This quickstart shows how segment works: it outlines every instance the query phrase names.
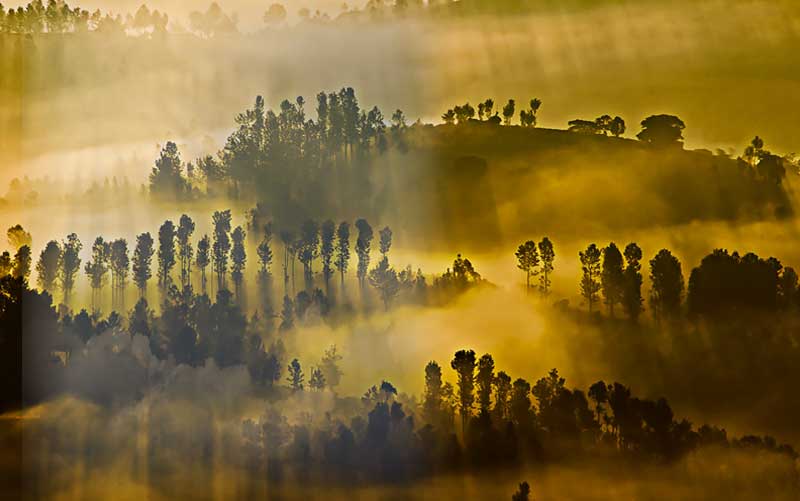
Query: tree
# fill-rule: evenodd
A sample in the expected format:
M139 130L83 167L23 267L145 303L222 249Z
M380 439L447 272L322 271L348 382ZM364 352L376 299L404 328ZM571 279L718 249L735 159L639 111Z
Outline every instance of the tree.
M325 379L327 386L332 389L336 388L340 382L343 374L338 364L342 360L342 356L337 351L336 345L333 345L325 351L322 359L320 368Z
M379 243L380 247L379 248L380 252L383 257L387 257L387 256L392 244L392 230L387 226L379 231Z
M579 119L575 119L568 122L568 131L581 134L593 135L602 132L598 125L596 121L585 120Z
M18 251L21 247L26 245L30 247L32 244L32 238L30 233L25 230L21 225L17 224L16 225L9 227L7 231L7 240L9 245L13 251Z
M231 229L231 213L229 209L224 211L215 211L212 217L214 232L214 237L212 251L213 268L217 278L217 291L222 290L226 288L226 279L228 263L228 257L231 245L230 240L229 233Z
M149 233L143 233L137 236L137 242L134 252L132 270L133 268L133 279L139 291L140 299L144 299L146 295L147 285L148 280L152 277L151 267L152 257L154 253L154 243L153 239Z
M490 118L494 109L494 103L493 99L489 98L489 99L485 100L483 104L485 114L487 118Z
M109 268L110 249L110 245L104 241L103 237L98 236L92 246L92 259L85 264L85 272L89 278L92 291L92 296L91 303L93 312L98 310L105 278Z
M520 377L511 384L511 392L508 407L508 412L510 420L523 429L527 428L530 424L532 416L532 404L530 399L531 387L530 383Z
M195 229L195 223L188 215L184 214L180 219L177 231L178 254L180 262L180 270L181 290L191 284L191 277L193 250L191 243L191 237Z
M662 114L650 116L641 122L642 130L637 136L638 139L651 145L660 147L671 146L682 146L683 137L682 132L685 127L684 122L675 116Z
M117 310L124 311L125 307L125 290L130 267L130 261L128 253L128 245L126 239L117 239L110 243L109 265L112 275L112 309Z
M296 392L299 391L303 391L304 375L300 363L296 357L288 366L288 374L287 380L291 389Z
M425 387L423 399L423 417L425 421L431 424L439 424L442 408L442 374L440 365L434 361L429 361L425 368Z
M287 16L287 12L285 8L282 4L278 3L273 3L268 9L265 13L263 17L264 23L270 26L277 26L281 24L285 21Z
M650 262L650 276L651 284L650 305L654 316L658 321L662 318L675 315L680 309L684 287L684 279L682 274L681 265L677 258L666 249L661 249Z
M336 251L336 258L335 265L340 274L341 280L341 286L344 287L344 278L347 271L350 257L349 245L350 231L349 223L341 222L337 230Z
M535 98L530 101L530 110L520 110L520 122L522 126L527 127L535 127L537 124L537 112L541 105L541 100Z
M31 269L32 258L30 245L25 244L20 247L15 254L12 269L12 276L17 279L21 279L27 282Z
M451 364L451 368L457 372L458 380L458 402L459 410L462 420L462 437L465 432L468 420L472 413L472 408L475 400L474 389L476 361L475 352L472 350L461 350L456 352Z
M532 277L538 274L539 259L536 242L529 240L519 246L519 247L515 254L517 258L517 267L526 273L526 295L530 290L531 286L530 282Z
M308 292L313 288L313 262L319 255L319 226L314 220L308 219L302 225L298 253L298 258L303 265L304 271L305 287Z
M12 257L8 251L4 251L0 256L0 278L8 276L11 272L13 267Z
M326 295L330 296L330 288L329 283L333 273L332 263L334 250L334 241L336 229L335 223L331 220L326 220L321 227L320 235L321 239L320 252L323 268L323 276L325 284Z
M400 285L396 271L389 265L388 257L384 256L375 268L370 271L368 278L371 286L377 289L384 304L385 310L389 310L389 304L399 291Z
M511 125L511 122L515 114L515 107L516 105L514 100L510 99L507 104L503 107L503 111L502 111L504 123L506 126Z
M642 258L642 251L636 243L629 243L624 250L624 255L626 263L624 274L624 284L622 296L622 306L628 318L635 322L638 318L642 310L642 303L643 301L641 292L642 280L641 267L640 262Z
M494 379L493 384L495 395L495 404L493 410L495 416L500 421L509 419L510 405L509 399L510 400L512 388L511 377L503 371L500 371Z
M485 354L478 360L478 370L476 378L476 382L478 387L477 391L477 395L479 407L481 413L488 413L490 409L492 389L495 380L494 369L494 362L491 354Z
M170 274L172 269L176 263L175 248L175 243L176 231L173 221L167 220L162 225L159 230L159 244L157 256L158 262L158 278L161 289L165 291L168 289L172 282Z
M453 125L455 122L456 118L456 114L454 110L453 109L449 109L441 117L444 123L448 125Z
M156 162L149 179L150 185L150 192L158 197L164 198L179 199L183 198L187 195L189 188L188 182L183 176L183 166L176 143L169 141L161 151L159 158Z
M355 224L358 234L356 244L356 252L358 259L358 265L357 274L361 288L363 289L365 285L365 281L369 267L370 259L370 249L373 236L373 231L368 222L364 219L358 219Z
M210 251L211 245L209 235L204 235L197 244L197 252L195 261L195 265L200 269L201 275L201 289L203 294L206 294L207 284L206 268L210 265Z
M618 137L625 133L626 129L626 125L623 119L619 116L615 116L609 125L608 131L615 137Z
M61 258L61 248L57 241L50 241L42 251L36 266L37 278L38 285L42 290L54 295L56 286L56 281L58 277L58 271Z
M538 244L540 259L541 259L542 267L540 277L540 291L545 298L549 295L551 286L551 275L554 269L554 262L555 254L553 245L548 237L544 237Z
M601 270L601 250L593 243L588 246L586 250L579 253L579 256L582 268L582 279L580 284L581 294L587 302L590 314L593 310L593 306L597 302L599 293L601 286L599 279Z
M317 368L312 369L312 373L309 382L309 387L313 390L317 391L321 391L325 389L326 385L326 380L324 375L321 369L317 367Z
M79 254L83 246L75 233L68 235L66 240L62 242L62 256L59 277L63 293L64 303L68 305L69 301L74 285L76 275L80 268L81 260Z
M279 328L281 332L285 332L291 330L294 325L294 305L291 299L288 295L285 295L283 299L282 309L280 314L281 322Z
M237 299L241 298L244 270L246 263L246 256L245 243L246 233L241 226L237 226L233 231L231 235L233 246L231 252L231 277L234 284L235 292Z
M603 296L610 316L614 318L614 306L622 301L624 289L623 257L616 245L612 241L603 251L603 260L601 276L601 284Z
M512 501L529 501L530 497L531 490L528 482L524 481L519 484L519 488L517 492L512 495Z
M267 223L264 227L263 237L257 248L257 253L259 260L261 276L265 278L269 275L273 258L273 254L271 246L272 232L272 225Z

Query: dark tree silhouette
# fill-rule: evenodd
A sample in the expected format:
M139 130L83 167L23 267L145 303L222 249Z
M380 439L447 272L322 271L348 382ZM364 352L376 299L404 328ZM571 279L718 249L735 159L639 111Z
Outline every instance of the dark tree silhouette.
M365 285L365 281L369 267L371 244L373 237L373 231L368 222L364 219L358 219L355 224L358 234L355 247L358 260L358 265L357 274L361 288L363 289Z
M244 271L246 263L246 257L245 242L246 234L241 226L237 226L232 232L231 237L233 244L231 252L231 277L234 284L236 300L241 300L243 280L244 280Z
M614 318L614 306L622 301L622 297L624 293L624 284L623 257L616 245L612 241L603 251L603 262L601 276L601 283L603 296L610 316Z
M208 235L204 235L197 244L197 252L195 262L195 264L201 273L201 290L203 294L206 294L207 286L207 279L206 270L211 261L211 242Z
M59 263L61 259L61 248L57 241L52 240L48 242L46 246L42 251L36 266L37 278L38 285L43 291L47 291L53 296L55 292L58 273ZM0 269L0 276L4 275L1 271Z
M342 289L344 286L344 278L347 271L350 257L349 243L350 235L350 228L349 223L343 222L337 227L336 242L336 258L335 265L340 274Z
M512 381L510 376L504 371L499 371L493 382L495 398L495 402L493 410L494 416L500 421L508 420L510 417L510 401L512 389Z
M195 223L188 215L184 214L180 219L176 235L177 236L178 252L180 263L180 273L181 289L191 285L191 276L192 266L193 248L191 244L191 237L195 229Z
M13 266L11 254L7 251L4 251L0 256L0 278L10 275Z
M517 261L517 267L526 274L526 294L530 291L531 285L531 277L537 275L539 272L538 268L539 264L539 257L536 242L529 240L519 246L515 254Z
M188 193L189 187L187 182L183 175L183 166L176 143L170 141L166 143L160 154L150 175L150 189L151 193L159 197L167 199L178 199L185 198Z
M320 368L325 379L326 385L328 388L335 389L339 384L343 374L339 366L342 356L337 351L336 345L333 345L324 352L324 356L322 358Z
M291 299L288 295L285 295L283 299L282 309L280 314L281 322L279 329L283 332L291 330L294 326L294 305Z
M637 321L642 309L643 300L641 291L642 281L641 267L642 251L636 243L629 243L624 250L624 254L626 265L624 272L624 285L622 295L622 306L627 316L633 321Z
M212 250L212 258L213 268L217 278L217 291L226 289L226 279L228 264L228 259L231 246L230 238L229 234L231 230L231 213L229 209L224 211L215 211L212 217L214 229L214 236Z
M667 249L661 249L650 262L650 279L651 283L650 306L654 316L658 320L675 316L680 309L684 287L684 281L680 262Z
M384 256L375 268L371 270L368 275L368 280L371 286L375 288L379 293L384 304L385 310L388 310L390 304L394 297L398 294L400 287L400 283L396 272L389 264L387 256Z
M157 258L158 260L158 274L159 286L162 291L166 291L172 283L171 275L171 271L176 263L175 246L176 229L172 221L166 220L159 229Z
M304 387L304 375L300 364L297 358L294 358L288 367L288 374L287 381L291 390L296 392L299 391L303 391Z
M494 370L494 360L490 354L485 354L478 360L478 370L476 378L477 388L477 396L480 413L489 413L491 406L491 399L493 384L495 379Z
M626 125L623 119L619 116L615 116L609 125L608 131L615 137L618 137L625 133L626 129Z
M392 230L386 225L379 233L379 249L382 256L385 257L387 256L392 244Z
M104 241L103 237L98 236L92 246L92 255L91 260L86 263L84 269L90 280L90 284L92 291L91 305L93 313L98 311L101 300L102 290L105 281L105 277L109 269L110 252L110 245Z
M425 368L425 388L423 398L423 417L429 423L433 423L441 425L441 418L443 402L442 387L442 373L441 368L438 363L434 361L429 361Z
M320 368L316 367L317 368L313 368L309 382L309 387L313 390L317 391L321 391L325 389L327 384L325 378L324 374Z
M333 269L332 264L334 252L334 243L336 228L335 223L331 220L327 220L321 225L320 236L320 253L323 268L322 271L325 284L325 291L327 296L330 296L330 280L333 275Z
M300 233L300 239L298 247L298 258L303 265L304 272L305 288L308 292L313 289L313 262L319 255L319 225L313 220L306 220L302 225Z
M134 282L139 290L140 299L144 299L146 296L148 280L152 277L151 265L154 252L154 241L149 233L143 233L137 236L137 243L134 252L132 269Z
M662 114L650 116L641 122L642 130L637 136L638 139L651 145L660 147L669 146L682 146L683 137L682 132L685 127L684 122L675 116Z
M112 279L112 309L115 311L125 311L125 290L130 269L130 260L128 252L128 245L126 239L117 239L110 243L110 251L108 256Z
M530 496L531 490L528 482L524 481L520 483L517 492L512 495L512 501L530 501Z
M472 350L461 350L456 352L451 363L451 368L456 371L458 379L458 405L462 423L462 436L466 431L468 421L471 416L475 398L474 391L476 360L475 352Z
M7 231L7 240L9 245L13 251L18 251L21 247L26 245L30 247L32 244L32 238L30 233L25 230L20 224L16 224L16 225L9 227Z
M25 244L20 247L15 254L12 269L12 278L21 279L27 283L27 281L31 271L32 261L31 249L29 245Z
M579 253L579 256L582 268L582 278L580 284L581 294L587 302L590 314L593 310L594 305L597 301L601 286L599 279L601 272L601 250L593 243L588 246L586 250Z
M80 268L81 259L79 254L82 248L82 245L76 234L72 233L62 243L62 256L59 277L63 294L64 304L68 305L75 282L75 278Z
M546 297L549 295L551 286L551 275L554 269L554 264L555 254L553 245L548 237L544 237L538 244L539 254L541 261L541 266L540 283L539 288L542 296Z
M514 100L510 99L506 105L504 106L502 111L503 117L503 121L506 126L511 125L513 117L515 116L515 110L516 104Z

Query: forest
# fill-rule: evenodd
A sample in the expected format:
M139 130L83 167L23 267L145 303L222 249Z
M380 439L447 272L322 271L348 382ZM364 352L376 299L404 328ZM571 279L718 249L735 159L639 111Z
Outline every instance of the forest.
M209 499L343 500L508 499L515 501L577 499L791 500L800 497L800 399L796 398L800 369L800 240L796 109L800 75L790 62L800 48L800 7L790 0L673 1L427 0L178 1L174 0L3 0L0 10L0 461L0 492L14 499Z

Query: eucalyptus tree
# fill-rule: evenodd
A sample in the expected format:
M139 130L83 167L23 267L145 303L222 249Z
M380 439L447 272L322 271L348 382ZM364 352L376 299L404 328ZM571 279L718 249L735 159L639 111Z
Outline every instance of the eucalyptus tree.
M42 290L46 291L52 295L55 293L59 265L61 258L61 247L57 241L51 240L45 247L40 254L36 267L38 285Z
M152 271L151 266L154 253L154 240L148 231L137 236L136 246L134 251L132 268L133 270L133 279L139 292L140 299L145 299L147 291L147 283L152 276Z

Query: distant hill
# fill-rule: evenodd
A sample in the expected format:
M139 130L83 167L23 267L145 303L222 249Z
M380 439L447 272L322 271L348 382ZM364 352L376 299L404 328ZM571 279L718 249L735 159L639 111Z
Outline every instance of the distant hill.
M504 239L540 233L587 234L606 229L643 228L680 224L698 220L749 220L783 218L793 213L785 186L775 180L763 179L745 162L706 151L687 151L678 147L665 149L655 148L636 140L584 134L561 130L499 126L474 122L465 125L415 126L407 134L408 150L406 154L392 153L387 160L390 170L376 169L377 182L387 194L383 208L388 217L431 245L441 242L463 242L473 246L493 246Z

